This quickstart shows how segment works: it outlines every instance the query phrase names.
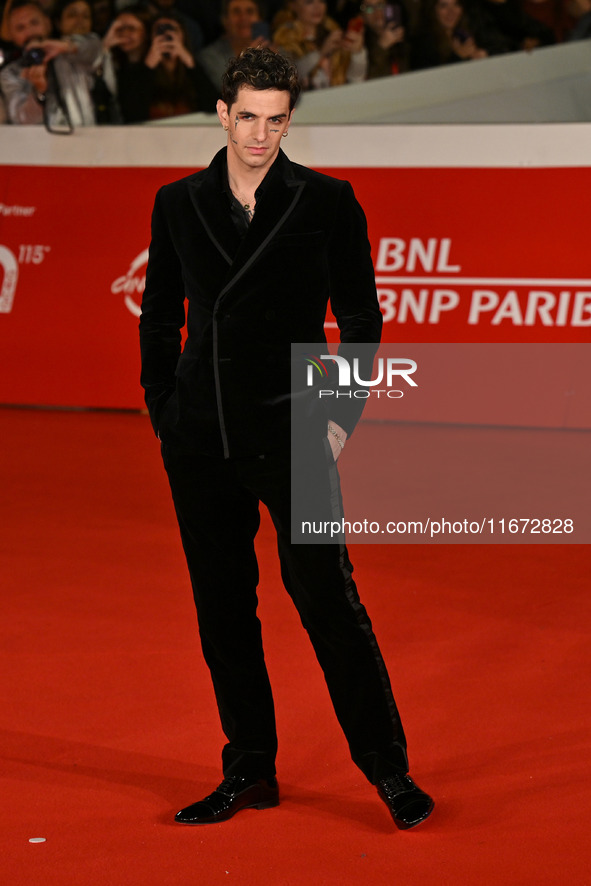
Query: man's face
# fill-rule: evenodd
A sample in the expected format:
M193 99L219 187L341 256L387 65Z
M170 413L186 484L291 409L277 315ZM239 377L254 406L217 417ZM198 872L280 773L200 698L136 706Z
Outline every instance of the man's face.
M90 6L86 0L75 0L64 8L59 21L59 29L61 36L80 35L86 35L90 33L92 29L92 15Z
M322 0L293 0L292 8L297 18L304 26L311 27L316 27L321 24L327 13L327 3Z
M274 161L278 153L283 133L288 131L291 117L289 106L290 100L289 92L274 89L258 90L243 85L239 90L235 101L229 109L224 102L220 100L217 107L219 119L224 127L228 127L228 161L236 171L260 169L266 171Z
M374 2L363 4L361 8L364 23L378 34L384 30L386 23L385 13L386 7L386 3L381 0L376 0Z
M435 15L437 20L443 29L448 33L452 33L455 28L458 24L462 16L462 7L454 0L437 0L435 8Z
M32 39L43 39L47 38L50 32L50 24L49 19L45 16L34 6L26 6L15 9L10 16L9 21L10 39L17 47L22 48Z
M118 44L121 50L126 53L131 53L140 50L147 41L146 32L143 23L133 15L124 12L119 14L116 19L115 33L118 39Z
M249 40L251 37L253 23L260 21L259 9L253 0L232 0L228 7L226 16L223 21L226 32L231 39L242 40Z

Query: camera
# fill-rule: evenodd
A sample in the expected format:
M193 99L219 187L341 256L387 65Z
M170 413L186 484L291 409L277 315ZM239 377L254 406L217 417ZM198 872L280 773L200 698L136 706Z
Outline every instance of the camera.
M253 22L251 29L251 39L254 40L260 38L266 40L270 40L270 32L269 23L262 21L258 22Z
M175 31L174 26L168 23L161 23L156 26L155 33L158 36L162 36L166 35L170 39L172 39L172 33Z
M385 8L385 16L386 24L393 28L397 28L401 26L402 18L401 8L399 4L395 3L393 4L387 4Z
M30 67L44 64L45 57L45 53L42 47L36 46L29 49L26 49L22 56L21 63L22 67L28 68Z

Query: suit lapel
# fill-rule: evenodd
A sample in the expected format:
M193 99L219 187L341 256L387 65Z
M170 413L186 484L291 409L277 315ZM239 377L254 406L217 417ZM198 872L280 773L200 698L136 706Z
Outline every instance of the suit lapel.
M189 195L194 208L203 225L208 237L230 267L239 248L241 240L228 210L226 195L223 193L221 177L224 161L225 148L214 157L204 176L188 181Z
M220 295L224 295L229 289L235 285L244 274L259 258L267 246L281 229L297 205L306 182L296 178L289 161L281 151L278 159L268 174L269 180L265 180L264 192L257 203L256 210L248 231L241 243L232 268L231 277L227 281Z

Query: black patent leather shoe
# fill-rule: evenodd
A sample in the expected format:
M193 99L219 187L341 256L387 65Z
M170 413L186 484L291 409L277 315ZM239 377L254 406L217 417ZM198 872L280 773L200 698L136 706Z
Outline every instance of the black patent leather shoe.
M213 792L203 799L183 809L175 815L175 821L183 824L196 825L221 822L227 820L242 809L248 808L265 809L279 805L279 793L276 779L255 779L238 776L227 776Z
M396 825L400 829L408 829L414 827L424 821L431 813L434 807L434 801L428 794L421 790L407 774L396 774L382 779L377 784L378 793L388 807Z

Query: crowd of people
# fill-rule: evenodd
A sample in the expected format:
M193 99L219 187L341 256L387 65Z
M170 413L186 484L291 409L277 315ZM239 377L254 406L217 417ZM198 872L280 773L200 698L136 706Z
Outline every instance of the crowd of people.
M136 123L200 111L213 114L226 61L250 46L267 46L295 60L304 90L314 90L463 61L591 37L591 0L399 0L395 2L351 0L153 0L6 0L2 13L0 40L0 123L29 124L56 121L67 126Z

